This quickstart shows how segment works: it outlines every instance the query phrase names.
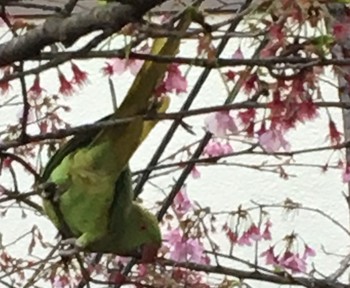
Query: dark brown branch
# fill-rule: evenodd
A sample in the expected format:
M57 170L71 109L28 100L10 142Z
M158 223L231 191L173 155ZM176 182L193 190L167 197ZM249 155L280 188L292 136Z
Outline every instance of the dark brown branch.
M5 66L17 61L27 60L31 57L39 55L42 49L51 44L59 42L63 43L67 47L72 45L80 38L85 35L94 31L100 30L119 31L122 27L131 22L137 21L148 11L154 7L167 1L165 0L134 0L127 4L112 3L107 5L98 6L88 11L65 18L58 16L53 16L48 19L41 25L29 31L24 35L13 39L5 43L0 45L0 67Z
M204 58L178 57L161 56L157 55L131 52L129 54L122 50L108 50L106 51L92 51L88 53L68 52L59 52L54 54L47 52L42 53L38 56L30 58L30 60L49 60L58 55L65 55L69 54L72 58L79 59L104 58L115 58L113 57L123 58L127 57L131 59L147 60L162 63L174 63L213 68L233 66L255 66L270 67L279 64L286 65L288 68L288 64L294 65L323 66L335 65L342 66L346 66L350 65L350 58L338 59L327 59L299 57L272 57L260 59L253 59L249 58L245 59L219 58L213 60L209 60ZM278 68L282 70L282 67Z
M215 266L199 264L191 263L192 262L180 263L175 261L169 260L158 260L158 263L165 266L186 268L194 271L198 271L208 273L212 273L219 274L227 276L232 276L241 279L255 280L283 285L301 285L305 287L320 288L349 288L349 285L334 281L329 281L325 279L321 279L301 277L295 277L288 273L284 272L272 274L263 273L255 270L250 271L246 271L222 266Z
M28 144L29 143L52 139L61 139L72 135L84 133L87 131L96 130L129 122L135 119L135 117L130 117L111 120L98 122L99 123L88 124L66 129L59 129L55 132L51 132L43 134L29 135L24 139L18 138L20 139L5 142L0 145L0 151ZM179 112L169 113L163 113L156 115L143 115L144 120L178 120L183 118L219 111L224 111L238 109L247 109L251 108L258 109L267 109L269 105L246 100L245 102L223 105L209 107L190 110L183 110ZM321 102L319 103L315 103L316 106L321 107L330 107L346 109L350 109L350 104L335 102ZM283 154L289 156L288 151Z
M0 203L6 202L12 200L13 200L17 202L22 202L31 207L41 214L43 214L43 210L41 206L34 202L29 199L28 198L28 197L38 195L38 193L36 192L21 193L8 191L3 194L6 195L6 199L5 197L0 199Z
M59 52L54 55L51 53L42 53L38 56L29 55L27 58L31 60L38 60L52 59L50 62L36 68L27 70L22 73L14 73L7 75L0 79L0 83L19 78L21 76L25 76L38 73L63 63L72 59L110 58L114 57L136 59L152 61L162 63L175 63L208 68L209 69L240 66L255 67L266 67L270 69L275 69L284 70L288 68L301 69L317 66L328 66L332 65L343 66L350 66L350 58L338 59L324 59L314 58L292 57L275 57L263 59L232 59L218 58L214 60L202 59L186 57L171 57L148 54L144 54L131 52L128 54L121 50L111 51L92 51L90 52L86 49L80 49L79 51L67 52ZM2 60L2 48L0 44L0 67L7 59ZM277 68L275 66L277 65L284 65ZM8 57L14 57L12 54Z
M26 138L27 132L26 133L27 125L30 107L28 100L27 93L26 82L25 78L22 74L19 78L20 78L21 90L22 94L23 110L21 121L21 130L22 128L21 135L22 139ZM19 36L13 27L10 20L8 19L6 11L4 6L2 6L2 12L0 16L1 18L10 30L15 38ZM24 64L21 60L18 66L14 66L17 71L19 74L23 73L24 68Z
M325 146L298 150L286 152L278 152L268 153L264 151L254 151L254 149L260 145L254 143L250 148L243 150L222 155L218 156L207 157L196 159L192 159L185 161L176 162L167 164L162 164L136 171L133 172L133 175L141 174L147 171L150 172L157 170L167 169L175 167L179 167L184 166L190 164L212 164L224 159L236 156L249 154L252 155L278 156L287 156L291 157L295 155L305 154L309 153L313 153L330 150L337 150L349 147L350 145L350 141L346 141L346 142L335 145Z
M45 5L41 4L24 2L20 1L8 1L6 4L6 6L11 7L20 7L30 9L39 9L43 11L50 11L58 13L61 11L61 7L52 5Z

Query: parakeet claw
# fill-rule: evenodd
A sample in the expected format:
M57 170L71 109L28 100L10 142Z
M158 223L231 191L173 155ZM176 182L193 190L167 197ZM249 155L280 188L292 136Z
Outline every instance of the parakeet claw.
M59 251L59 255L65 257L72 256L82 250L82 247L76 238L69 238L61 241L62 250L61 248ZM70 247L68 249L63 246L67 246L68 244Z
M70 257L78 253L79 252L79 248L78 250L75 246L75 248L63 250L59 250L59 255L62 257Z
M66 191L66 187L63 187L66 185L57 185L56 183L52 182L46 182L39 185L38 188L42 197L45 199L50 199L54 202L58 202L60 196Z
M76 238L72 237L74 238L69 238L62 240L61 241L61 245L63 246L67 245L78 246L76 245L77 243L77 238Z

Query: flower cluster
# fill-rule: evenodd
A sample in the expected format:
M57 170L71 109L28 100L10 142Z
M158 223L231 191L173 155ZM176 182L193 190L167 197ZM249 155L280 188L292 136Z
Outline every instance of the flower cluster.
M210 157L216 157L225 155L229 154L233 152L233 149L229 141L221 140L211 139L204 149L203 151L203 155Z
M168 69L163 80L158 86L156 89L155 93L158 97L164 95L168 93L173 93L178 94L183 93L187 91L187 87L188 85L187 80L179 68L179 65L175 63L168 65Z
M304 241L303 244L304 249L301 253L297 248L301 246L299 242L303 240L293 233L291 235L287 235L281 242L278 242L259 255L265 259L265 264L274 266L280 269L288 269L293 273L302 272L306 272L307 265L307 261L309 257L315 256L315 251L308 245ZM255 243L263 240L268 241L272 240L271 230L272 224L269 219L262 224L258 225L250 220L250 216L247 211L240 208L237 212L231 215L228 223L226 223L223 227L227 237L232 245L245 246L251 246ZM280 252L276 253L276 247L282 247Z
M187 194L186 188L184 185L177 193L172 204L174 210L180 217L186 214L191 210L193 209L193 205Z
M319 115L317 107L313 100L313 95L319 92L317 76L323 71L320 69L314 68L309 71L305 71L297 75L289 81L279 79L276 83L269 85L274 88L271 90L272 98L267 104L267 113L265 112L261 120L257 119L257 111L253 108L247 109L239 112L237 116L247 137L251 137L257 136L259 143L264 150L269 153L276 152L282 149L288 151L291 147L285 137L286 133L292 128L296 127L297 123L303 123L314 119ZM236 121L229 111L221 111L210 114L206 117L204 123L206 130L217 137L222 138L237 134L238 130ZM228 81L234 80L237 75L244 79L244 90L249 95L253 92L257 92L262 85L263 81L258 73L254 73L250 75L243 71L239 72L228 70L225 74ZM329 127L329 133L332 143L339 143L341 139L341 135L337 129L333 121L331 121ZM261 122L260 127L256 127L257 121Z
M51 280L52 287L57 288L62 288L75 287L79 284L82 279L82 277L80 274L76 274L72 275L67 273L61 272L63 273L57 273Z
M251 223L248 228L243 230L244 231L238 231L237 226L235 230L231 229L232 225L225 224L223 227L224 232L225 231L226 235L231 243L231 244L235 245L236 244L240 246L250 246L256 241L267 240L271 240L271 235L270 228L272 225L270 221L266 221L263 227L256 225L255 223Z
M120 75L129 70L132 75L136 76L142 66L144 61L143 60L133 59L127 58L129 59L127 59L114 58L109 61L105 63L105 65L102 69L102 73L106 76L110 77L116 74Z
M275 252L277 246L270 246L266 251L262 252L260 256L265 258L265 263L268 265L272 265L277 268L290 270L293 273L305 273L307 269L307 262L308 258L316 255L316 252L308 245L304 243L303 247L304 247L302 252L298 251L294 248L300 246L295 243L296 241L296 236L297 235L293 234L285 237L286 244L280 253Z
M193 238L183 234L180 228L176 228L171 230L165 235L164 240L166 241L165 244L170 254L170 258L175 261L184 262L189 261L197 263L201 263L206 264L209 260L204 253L204 247L202 242L197 238Z
M60 85L59 89L59 93L66 96L70 96L74 94L76 90L75 91L74 85L76 85L80 88L84 86L84 85L88 83L88 73L84 71L81 70L75 63L71 62L71 69L73 74L73 78L69 81L59 68L58 70L57 68L58 73L58 77Z
M215 136L221 138L223 138L230 134L234 134L238 132L238 129L236 124L233 118L228 111L219 111L221 112L217 112L213 113L206 117L204 122L205 124L206 130L213 134Z
M179 94L187 91L187 87L188 85L187 80L179 68L179 64L173 63L168 66L167 71L164 78L160 83L156 89L154 93L158 96L164 95L168 93L172 93ZM123 59L115 58L106 63L106 65L102 69L103 74L110 77L115 74L120 75L128 70L130 71L130 73L136 76L140 70L143 64L144 60L132 59ZM146 52L144 48L142 51Z

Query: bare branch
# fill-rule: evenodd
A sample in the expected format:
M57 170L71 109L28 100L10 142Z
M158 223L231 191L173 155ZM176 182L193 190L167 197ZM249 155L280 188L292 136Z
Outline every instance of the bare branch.
M48 19L41 25L29 31L24 35L13 39L5 43L0 45L0 67L5 66L17 61L27 60L28 58L39 55L42 49L51 44L59 42L63 43L66 47L70 46L76 42L80 37L97 30L107 30L115 32L120 30L124 26L130 22L137 21L148 11L154 7L167 1L165 0L133 0L128 4L112 3L107 5L95 7L89 11L74 15L65 18L58 15L53 16Z

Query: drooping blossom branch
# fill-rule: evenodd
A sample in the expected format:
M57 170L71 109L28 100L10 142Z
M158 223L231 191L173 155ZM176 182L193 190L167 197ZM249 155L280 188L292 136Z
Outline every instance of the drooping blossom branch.
M221 265L219 266L215 266L192 263L188 262L184 263L180 263L175 261L169 260L161 260L160 263L167 266L174 267L179 267L186 268L192 270L204 272L217 274L228 275L241 279L246 280L258 280L271 283L280 284L284 284L300 286L312 288L314 287L321 288L330 288L335 287L344 288L348 287L346 283L328 281L327 279L320 279L304 277L298 277L284 272L280 273L273 274L269 274L254 270L250 271L246 271L227 267Z
M34 142L52 139L60 139L77 134L92 130L99 130L103 128L122 124L130 122L140 115L133 117L123 118L112 120L102 121L97 123L82 125L76 127L64 129L59 129L55 132L51 132L43 134L34 135L32 136L28 135L25 140L16 140L0 143L0 150L6 150L9 148L17 147L23 145ZM252 108L257 109L269 109L269 104L246 101L245 102L221 105L204 108L200 108L187 111L182 111L170 113L160 113L156 115L145 115L141 116L145 120L176 120L188 117L195 116L212 112L246 109ZM350 104L335 102L315 102L315 107L330 107L346 109L350 109ZM339 147L335 146L335 150L346 146Z

